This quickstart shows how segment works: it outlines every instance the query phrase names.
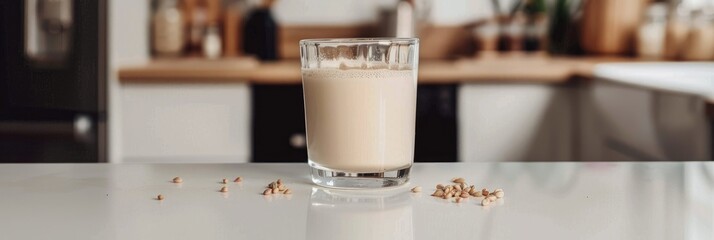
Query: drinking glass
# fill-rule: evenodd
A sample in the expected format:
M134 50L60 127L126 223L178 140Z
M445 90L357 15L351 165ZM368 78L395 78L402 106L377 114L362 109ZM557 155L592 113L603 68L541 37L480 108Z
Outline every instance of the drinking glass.
M413 165L419 40L415 38L366 38L364 39L309 39L300 41L301 66L304 100L308 157L312 180L316 185L340 188L378 188L402 185L408 181L410 169Z

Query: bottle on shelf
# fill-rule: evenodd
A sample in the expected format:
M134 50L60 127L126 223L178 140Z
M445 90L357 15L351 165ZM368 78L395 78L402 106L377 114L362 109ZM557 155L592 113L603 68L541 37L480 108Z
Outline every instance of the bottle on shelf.
M497 20L499 24L498 32L497 49L500 52L507 52L511 50L510 48L512 40L510 37L510 21L511 20L506 17L502 16L497 16Z
M497 44L497 48L499 52L522 51L523 47L524 33L526 21L526 17L523 11L523 6L522 1L513 1L507 4L502 5L501 1L492 1L493 7L495 11L497 21L499 24L499 36Z
M520 52L524 50L523 48L525 37L526 23L527 19L524 13L519 11L510 16L508 24L506 30L507 37L509 40L507 50L514 52Z
M177 56L181 54L184 47L184 36L183 17L178 5L177 0L160 0L158 6L158 8L152 18L152 45L155 53L160 56Z
M205 1L201 0L184 0L184 15L186 16L187 40L188 50L191 54L200 53L202 48L202 42L206 27L207 23L208 14Z
M586 31L588 29L583 28L583 18L584 6L583 1L559 0L555 0L555 2L550 9L551 13L550 22L548 26L547 46L549 53L553 54L584 55L584 50L581 44L581 39L582 31Z
M222 41L220 29L219 25L221 16L221 2L218 0L203 0L205 5L206 19L206 24L205 29L203 33L203 37L201 41L201 49L204 57L210 59L216 59L221 57L222 53Z
M714 58L714 15L703 10L700 9L693 12L692 17L692 23L684 45L683 51L681 56L683 60L698 61L710 60Z
M547 42L548 24L549 22L547 8L547 4L545 0L530 0L525 3L524 11L527 17L524 33L523 50L527 52L544 52L547 48Z
M477 52L476 51L477 56L482 57L489 57L497 55L499 36L499 25L495 19L490 19L479 25L474 28L473 31L474 38Z
M206 32L202 41L202 48L204 57L210 59L216 59L221 57L222 49L222 44L221 37L219 33L219 29L217 25L214 24L207 27Z
M223 23L223 55L227 57L233 57L241 55L243 51L242 50L243 18L243 14L237 4L228 7L224 14Z
M672 7L669 12L668 19L665 30L665 42L664 57L667 59L674 60L679 59L685 41L689 32L691 19L690 12L687 8L680 3Z
M251 12L248 17L245 23L243 37L244 41L244 52L248 54L256 55L258 59L266 61L272 60L276 60L278 56L277 46L278 26L271 13L272 0L263 0L256 9Z
M660 59L664 56L665 38L667 7L665 3L653 3L648 7L645 21L638 27L636 34L636 51L638 57L649 59Z

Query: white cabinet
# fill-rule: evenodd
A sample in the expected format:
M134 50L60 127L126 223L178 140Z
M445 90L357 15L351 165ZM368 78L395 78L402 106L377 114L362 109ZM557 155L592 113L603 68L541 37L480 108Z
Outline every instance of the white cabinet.
M666 159L658 143L653 119L654 99L653 93L647 90L606 83L596 82L583 89L582 125L583 124L582 154L581 158L586 161L620 161L657 160Z
M124 162L193 162L197 163L216 162L245 162L249 159L250 143L250 89L247 84L177 84L161 83L159 84L122 84L121 89L121 116L119 125L122 130L121 144Z
M581 115L583 132L582 136L580 158L585 161L663 161L706 160L710 158L710 134L709 125L706 118L704 101L701 97L679 93L660 91L638 86L614 83L604 79L599 79L583 89Z
M701 98L686 95L655 91L599 81L578 85L470 83L459 86L457 104L458 161L469 162L522 161L603 161L672 160L703 160L710 156L709 126L705 116ZM119 121L112 122L121 129L120 144L123 162L164 162L168 163L187 162L203 163L214 162L247 162L251 156L251 89L248 84L232 83L208 84L126 83L121 85Z
M573 160L574 119L573 113L576 90L567 86L541 84L463 84L459 92L458 109L459 157L461 161L471 162L492 161L560 161Z

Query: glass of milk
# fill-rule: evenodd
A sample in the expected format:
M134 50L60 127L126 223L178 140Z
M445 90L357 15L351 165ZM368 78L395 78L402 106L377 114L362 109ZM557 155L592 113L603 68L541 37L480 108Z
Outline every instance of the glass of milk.
M308 163L311 167L311 176L314 183L321 186L340 188L378 188L402 185L408 181L414 153L415 118L419 39L414 38L371 38L367 39L309 39L300 41L301 66L306 122Z

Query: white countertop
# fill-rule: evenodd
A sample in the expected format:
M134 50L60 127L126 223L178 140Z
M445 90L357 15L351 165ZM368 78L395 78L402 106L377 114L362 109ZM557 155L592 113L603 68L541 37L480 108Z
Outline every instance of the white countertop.
M648 88L663 91L680 93L698 96L714 104L714 63L710 62L639 62L637 63L605 63L596 65L593 71L595 77L625 84Z
M132 164L64 164L0 165L0 239L312 239L639 239L714 239L714 163L442 163L414 165L411 186L379 191L339 191L317 188L309 182L307 164L205 164L201 165L171 164L144 165ZM461 176L478 187L503 188L507 196L490 206L483 207L473 199L461 204L451 203L429 196L437 183L446 183L454 176ZM280 177L295 192L290 196L260 196L265 185ZM229 183L229 193L220 193L220 178L232 179L242 175L244 183ZM408 188L421 185L425 191L419 194L409 193ZM185 182L179 185L170 182L174 176L181 176ZM153 200L159 192L167 198L162 201Z

